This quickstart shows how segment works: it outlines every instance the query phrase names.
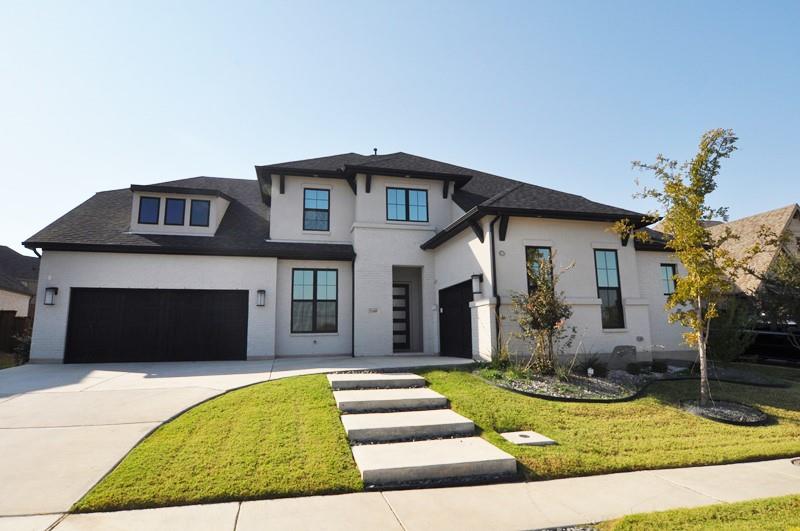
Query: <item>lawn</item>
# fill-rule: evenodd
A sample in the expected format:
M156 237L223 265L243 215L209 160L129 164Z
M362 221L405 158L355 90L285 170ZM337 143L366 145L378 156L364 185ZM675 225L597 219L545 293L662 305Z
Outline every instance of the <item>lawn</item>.
M363 489L327 380L322 374L263 383L228 393L199 405L158 429L141 443L72 509L81 512L114 510L234 500L261 499L359 491ZM736 384L714 383L713 396L757 405L777 420L771 425L759 427L736 427L698 418L675 407L679 399L696 396L697 381L657 382L650 386L645 396L633 401L609 404L555 402L528 397L489 385L466 370L429 369L417 372L427 378L432 388L450 398L454 410L474 420L484 438L517 457L528 479L546 479L644 469L703 465L800 455L800 380L791 378L791 388L765 388ZM548 447L520 447L506 442L496 432L532 429L554 438L560 444ZM784 372L769 369L772 376L780 377Z
M782 531L792 529L800 529L800 496L788 496L739 503L714 505L700 508L676 510L627 516L622 519L601 524L600 528L605 531L642 531L656 529L667 529L675 531L712 530L739 531L749 531L754 529Z
M771 425L756 427L731 426L696 417L675 407L680 399L696 397L699 385L696 381L657 382L651 385L644 396L634 401L606 404L556 402L532 398L490 386L468 372L456 370L428 370L422 372L435 390L449 397L454 410L474 420L484 438L515 456L522 465L526 476L531 479L546 479L636 470L716 464L800 455L800 383L788 388L765 388L738 384L714 383L712 387L713 398L734 400L758 406L777 420ZM497 432L534 430L555 439L559 445L547 447L523 447L506 442Z
M324 375L298 377L260 384L234 391L199 405L158 429L141 443L104 479L76 504L73 510L80 512L114 510L225 501L350 492L363 489L328 383Z

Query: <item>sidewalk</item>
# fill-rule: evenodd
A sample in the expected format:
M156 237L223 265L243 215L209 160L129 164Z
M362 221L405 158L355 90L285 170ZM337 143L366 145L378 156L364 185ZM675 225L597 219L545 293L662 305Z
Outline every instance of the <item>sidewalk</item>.
M536 482L448 488L377 492L166 508L123 512L68 515L55 526L56 531L147 529L151 531L182 529L231 531L321 529L333 530L522 529L534 529L602 521L634 513L691 507L800 493L800 467L792 465L789 458L769 461L702 467L635 472ZM61 515L54 515L0 519L0 530L41 530L55 522Z

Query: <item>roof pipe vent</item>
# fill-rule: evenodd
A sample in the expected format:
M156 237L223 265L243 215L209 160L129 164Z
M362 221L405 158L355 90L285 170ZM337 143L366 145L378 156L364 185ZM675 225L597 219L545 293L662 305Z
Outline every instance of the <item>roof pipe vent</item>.
M373 155L375 155L376 157L377 153L377 148L373 148Z

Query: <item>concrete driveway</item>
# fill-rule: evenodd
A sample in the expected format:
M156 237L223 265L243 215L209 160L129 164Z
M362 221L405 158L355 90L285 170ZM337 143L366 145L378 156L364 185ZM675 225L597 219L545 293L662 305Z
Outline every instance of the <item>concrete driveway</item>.
M387 357L353 358L280 359L275 361L115 364L82 365L32 364L0 371L0 517L30 515L54 515L53 520L66 511L116 464L143 437L160 424L195 404L228 390L263 381L297 375L363 369L377 369L462 364L471 360L440 357ZM1 517L0 524L12 522Z

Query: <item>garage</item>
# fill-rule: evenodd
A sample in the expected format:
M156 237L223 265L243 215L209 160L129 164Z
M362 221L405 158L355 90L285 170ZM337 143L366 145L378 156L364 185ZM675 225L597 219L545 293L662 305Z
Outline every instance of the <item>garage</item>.
M131 289L71 288L64 363L246 360L248 309L248 290Z

